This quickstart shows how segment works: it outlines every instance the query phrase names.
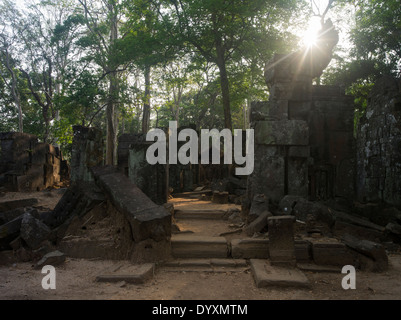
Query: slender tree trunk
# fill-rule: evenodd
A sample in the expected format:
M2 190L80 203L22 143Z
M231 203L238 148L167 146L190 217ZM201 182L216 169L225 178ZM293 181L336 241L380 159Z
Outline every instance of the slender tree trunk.
M146 133L149 131L150 125L150 73L151 69L150 66L146 66L144 72L145 82L145 86L144 105L143 110L142 129L142 133Z
M5 57L6 67L9 72L11 76L11 91L14 101L15 104L18 111L19 127L18 125L19 131L19 132L23 133L23 121L22 108L21 106L19 94L17 90L17 81L14 70L13 69L10 64L10 58L8 50L6 50L5 55L4 53Z
M226 69L226 65L224 59L224 57L222 57L218 54L217 64L220 72L220 81L222 94L222 98L224 114L225 128L232 130L231 110L230 105L229 83Z
M118 97L119 88L118 83L118 79L115 73L111 73L109 77L109 95L107 104L106 109L107 127L106 148L106 165L115 165L116 149L117 145L116 144L117 131L116 110L116 97Z
M117 145L117 115L116 117L117 110L116 110L119 93L119 80L116 72L111 72L109 75L109 93L106 110L107 127L106 148L106 165L115 165ZM108 9L111 16L110 29L110 41L111 47L118 37L117 12L116 12L115 3L111 0L108 5ZM112 63L109 67L109 70L114 70L115 67Z
M12 94L14 98L15 103L18 110L19 128L19 132L23 133L23 117L19 94L18 94L16 86L16 80L14 72L12 72Z
M216 58L216 62L219 69L220 75L220 80L222 95L223 108L224 112L225 128L232 130L231 110L230 105L229 84L227 72L226 67L225 55L225 51L222 42L221 36L216 32L215 35Z

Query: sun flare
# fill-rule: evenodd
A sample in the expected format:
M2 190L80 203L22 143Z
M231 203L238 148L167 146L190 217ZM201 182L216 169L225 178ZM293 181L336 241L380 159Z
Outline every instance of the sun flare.
M318 32L319 31L321 27L320 23L320 19L312 19L309 23L308 28L302 37L302 44L305 46L310 47L316 44Z

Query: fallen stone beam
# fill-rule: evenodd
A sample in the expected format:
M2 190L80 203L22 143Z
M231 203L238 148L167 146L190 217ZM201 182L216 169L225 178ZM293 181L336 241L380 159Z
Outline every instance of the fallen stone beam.
M131 226L132 230L132 235L135 242L139 242L146 239L151 239L158 241L167 240L171 235L171 213L162 206L157 205L151 200L134 184L123 174L117 171L114 167L107 166L105 167L97 167L92 169L97 184L106 194L108 198L118 211L124 214Z

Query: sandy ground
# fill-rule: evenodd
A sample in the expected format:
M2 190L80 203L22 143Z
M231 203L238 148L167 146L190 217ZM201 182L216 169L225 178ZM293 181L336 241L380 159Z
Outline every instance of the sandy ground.
M372 299L397 300L401 299L401 255L389 255L390 266L388 271L383 273L372 273L357 271L356 276L356 290L344 290L341 285L343 274L339 273L324 273L304 272L312 285L309 289L260 288L256 287L249 268L240 272L222 272L218 273L181 271L173 272L163 266L158 266L153 279L142 285L128 284L124 282L114 283L100 283L95 281L96 277L120 266L128 265L129 261L114 261L88 260L67 258L66 262L61 266L56 267L56 289L44 290L41 285L44 274L32 268L32 263L17 263L12 265L0 266L0 300L48 300L52 299L61 300L166 300L292 300L296 299L309 300L365 300ZM229 229L226 222L194 221L183 222L181 227L197 232L204 230L214 235ZM34 196L40 201L38 205L50 209L54 207L61 195L61 190L55 190L36 193L24 194L26 198ZM12 193L1 196L0 201L22 197Z
M123 264L129 264L129 262L113 261L93 261L73 259L68 259L63 266L56 267L56 289L44 290L41 285L44 274L39 270L34 270L30 263L21 263L10 266L0 266L0 299L37 300L57 299L92 300L96 299L117 300L291 300L295 299L310 300L359 300L374 299L397 300L401 299L401 256L390 256L391 266L387 272L375 274L357 271L356 276L356 290L344 290L341 285L343 274L338 273L320 273L304 272L312 284L310 289L256 288L250 269L243 272L212 273L200 272L170 272L163 268L158 268L153 279L142 285L127 284L123 282L117 283L100 283L95 281L96 276L104 273Z

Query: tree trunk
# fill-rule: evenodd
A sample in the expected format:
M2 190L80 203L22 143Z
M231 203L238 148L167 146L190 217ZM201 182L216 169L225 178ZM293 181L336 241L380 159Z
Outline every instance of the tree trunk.
M144 105L143 110L142 129L142 133L146 133L149 131L150 125L150 73L151 69L150 66L146 66L144 72L145 82L145 86Z
M19 132L23 133L23 121L22 108L21 106L19 94L17 90L17 81L14 70L13 69L10 64L10 58L8 50L6 49L5 55L6 67L10 74L12 83L11 84L11 91L16 107L18 111L19 127Z
M216 35L215 41L217 57L216 61L219 69L220 75L220 80L222 95L223 108L224 112L225 127L232 131L231 110L230 105L229 84L224 53L224 49L222 43L222 41L220 37Z
M117 126L116 123L116 98L118 95L119 88L118 83L118 79L115 73L111 73L109 76L109 95L106 110L107 126L106 149L106 165L115 165L116 149Z
M225 128L232 130L231 111L230 104L229 87L229 83L226 68L225 61L218 58L218 66L220 73L220 81L222 94L222 98L224 114Z
M117 145L117 129L116 102L118 101L119 91L119 80L116 72L111 72L108 77L109 79L109 92L106 110L107 127L106 148L106 165L115 165ZM117 17L116 8L114 2L109 2L108 7L109 12L111 16L110 27L110 46L112 46L118 37L118 32ZM115 70L115 66L111 63L110 64L108 70Z

